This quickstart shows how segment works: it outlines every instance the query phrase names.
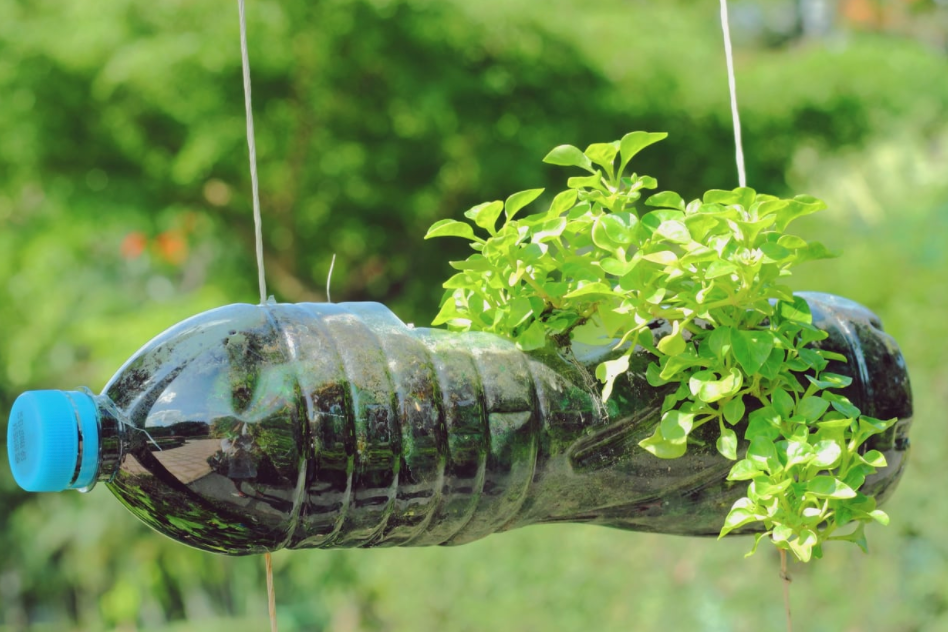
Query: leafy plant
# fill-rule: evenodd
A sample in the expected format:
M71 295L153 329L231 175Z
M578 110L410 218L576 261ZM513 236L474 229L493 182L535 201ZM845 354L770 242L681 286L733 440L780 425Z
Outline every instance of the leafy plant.
M646 372L650 385L671 389L661 408L661 424L639 446L661 459L685 455L690 433L706 423L718 426L717 451L734 462L728 480L749 482L746 496L736 502L726 518L720 536L742 527L762 527L751 554L764 536L802 561L821 556L823 543L829 540L850 540L865 549L864 524L874 520L886 525L888 518L860 489L868 475L887 464L879 451L860 452L866 440L895 423L866 417L837 390L850 384L850 378L825 371L829 360L846 361L844 356L812 346L828 335L813 325L809 306L784 283L794 264L834 256L822 245L784 232L795 219L822 210L825 204L807 195L785 200L746 188L710 191L687 204L676 192L662 191L640 202L644 191L658 188L654 177L625 173L632 157L667 134L634 132L615 142L590 145L584 152L571 145L558 146L543 159L547 163L582 169L587 175L571 177L546 210L518 218L519 213L543 194L544 189L531 189L473 207L464 214L472 224L445 218L432 226L425 237L462 237L477 251L466 260L450 263L458 272L444 283L447 292L434 322L458 331L479 330L509 336L524 350L576 342L613 345L624 353L596 366L604 400L609 399L615 380L626 371L636 344L656 356ZM739 455L735 424L745 419L746 453ZM669 327L657 342L648 325L659 318ZM844 536L838 529L855 525Z

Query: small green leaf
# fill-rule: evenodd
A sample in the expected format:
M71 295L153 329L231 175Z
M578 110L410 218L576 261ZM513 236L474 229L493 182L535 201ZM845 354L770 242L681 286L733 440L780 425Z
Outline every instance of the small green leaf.
M774 346L773 334L765 331L749 331L733 330L731 334L732 349L735 357L749 376L756 374L769 356Z
M672 191L663 191L649 197L645 202L647 206L663 208L672 208L685 211L686 206L684 201L679 194Z
M783 495L793 481L789 478L783 478L780 483L776 484L771 483L771 478L767 476L757 476L753 481L748 489L748 496L758 501L765 500L770 500L778 496Z
M806 261L834 258L839 254L830 250L822 244L818 242L810 242L806 248L802 248L796 251L796 260L798 264Z
M793 413L795 403L792 397L782 388L779 388L774 390L771 396L772 403L777 412L784 418L789 418Z
M639 446L650 453L659 458L666 459L674 459L679 458L685 454L687 450L687 441L673 442L665 439L661 434L661 429L656 429L655 433L651 436L639 442Z
M718 260L719 256L717 252L705 246L700 245L696 245L696 242L692 242L686 246L687 253L680 259L682 264L687 264Z
M847 376L824 372L820 375L820 379L817 379L809 375L806 376L809 381L816 386L822 389L840 389L849 386L852 382L852 378Z
M706 192L702 199L705 204L719 204L724 206L731 205L741 205L743 200L740 189L732 190L721 190L713 189Z
M575 290L565 295L564 298L577 298L575 297L597 294L604 294L609 295L614 293L613 287L601 282L594 282L592 283L587 283Z
M752 221L732 220L735 225L739 227L742 234L744 244L751 247L758 243L760 233L764 230L772 225L775 220L771 217L766 217L757 221ZM763 252L765 246L770 246L769 241L759 246ZM772 245L782 249L783 248L772 243ZM786 251L788 255L790 251ZM765 250L764 254L767 254Z
M468 274L461 272L462 273L455 274L443 283L442 287L449 289L467 288L471 287L472 283L473 283Z
M599 189L602 187L602 177L598 172L593 175L587 176L582 176L570 177L567 181L567 187L574 189L586 189L584 188Z
M660 351L666 355L671 356L677 356L683 353L686 348L686 344L683 338L677 334L670 334L665 336L659 341L657 346Z
M653 362L648 365L646 372L646 379L649 384L654 387L659 387L669 383L668 380L663 379L660 375L661 370L659 364Z
M608 236L612 241L621 245L627 245L633 242L635 226L638 222L637 218L629 212L603 215L600 220Z
M811 368L817 371L821 371L825 368L826 362L817 350L806 348L798 349L797 348L798 360L803 363L806 368Z
M472 227L468 224L451 219L444 219L437 222L430 227L424 239L428 239L438 237L459 237L471 240L479 239L474 234Z
M595 346L609 344L612 340L611 336L599 318L593 317L584 324L573 329L571 333L571 339L575 342Z
M463 261L453 261L449 262L450 266L458 270L471 270L480 272L484 272L493 270L494 266L487 258L480 254L475 254Z
M564 217L557 217L536 226L532 234L531 239L532 243L540 243L558 238L565 231L567 224L567 219Z
M734 464L731 469L726 480L734 481L749 480L759 475L760 471L754 462L745 458Z
M675 243L683 244L691 242L691 236L687 228L683 222L675 220L669 220L661 223L655 232L655 234Z
M887 420L881 420L864 415L859 418L859 424L860 432L867 435L875 434L883 432L893 425L898 420L894 418Z
M743 384L743 376L737 369L731 368L721 376L711 370L700 371L692 375L689 382L691 392L702 402L711 403L735 394Z
M739 396L730 400L723 408L723 414L726 421L732 425L736 424L742 420L745 413L745 405L743 401L743 397Z
M756 513L754 503L747 498L742 498L735 502L725 519L724 525L719 535L719 539L733 530L752 522L758 521L763 517Z
M644 176L644 175L637 178L633 186L634 187L645 189L653 189L657 188L658 184L656 179L650 176Z
M851 403L849 399L844 396L829 392L824 392L822 395L822 399L830 401L833 408L845 417L852 418L857 418L861 415L861 411Z
M519 297L510 301L508 305L508 324L511 329L515 328L522 324L529 318L534 315L533 307L530 300L525 297Z
M883 525L888 526L890 521L889 517L884 511L876 509L872 511L867 514L873 519Z
M509 196L504 204L504 212L509 222L520 210L532 202L544 192L543 188L535 189L522 191Z
M598 316L601 320L606 330L610 336L614 337L621 332L624 334L629 324L629 318L627 314L617 312L617 308L610 307L608 303L601 304L598 310Z
M774 542L780 542L789 540L793 535L793 530L789 527L785 525L778 525L774 527L773 532L772 538Z
M843 419L834 419L817 422L817 426L820 428L830 430L837 430L848 429L853 424L853 420L849 418Z
M570 209L576 202L578 195L578 191L574 189L570 189L556 195L551 204L548 214L554 216L560 216Z
M531 243L521 247L519 251L516 252L516 259L525 264L533 264L545 256L549 250L549 246L544 243Z
M763 202L761 198L770 197L762 195L757 198L761 202L757 208L757 216L762 217L774 214L781 210L790 204L790 200L778 199L773 198Z
M811 529L803 529L798 537L789 541L788 544L791 550L799 560L805 563L810 560L814 549L818 542L818 537Z
M645 254L643 257L645 260L664 265L672 265L678 262L678 256L673 251L660 251L653 253Z
M806 300L801 297L795 296L792 302L784 301L778 301L777 306L777 313L782 320L787 321L812 324L812 314L809 305Z
M706 340L709 348L714 355L719 359L723 359L725 355L730 352L730 344L731 328L727 327L717 327L711 333Z
M524 351L529 351L542 348L546 343L546 331L543 325L540 321L535 321L516 339L517 347Z
M764 377L772 380L776 379L781 369L782 369L786 354L782 349L775 347L771 352L766 362L760 368L759 373Z
M665 287L656 287L650 292L645 291L641 293L641 298L647 302L656 305L660 303L665 296L667 291Z
M797 405L796 410L796 414L804 417L807 422L814 422L820 418L826 411L831 403L821 397L810 396L802 399Z
M754 534L754 544L750 551L747 552L744 557L748 558L754 555L758 548L760 542L767 536L769 532L760 533Z
M731 429L722 427L720 430L720 435L716 442L716 446L719 453L731 460L737 460L737 437L735 432Z
M570 145L560 145L552 150L544 157L543 162L550 164L561 166L574 166L579 167L591 172L594 172L590 159L581 151L577 147Z
M616 252L621 249L622 244L612 239L609 234L603 221L605 216L601 216L595 219L590 232L590 236L594 245L600 249L609 252Z
M632 158L641 150L667 137L667 133L651 133L637 131L625 135L620 142L621 164L619 171L621 173Z
M859 523L855 531L848 536L840 538L855 543L864 553L868 554L868 543L864 533L865 523Z
M686 354L674 356L666 356L663 360L663 367L660 376L664 379L669 379L675 376L683 370L694 366L701 363L697 359Z
M432 326L436 326L447 323L454 323L460 321L465 321L469 326L470 322L469 315L461 311L454 296L450 296L443 304L432 322Z
M712 279L732 274L738 270L737 266L727 261L718 260L710 263L706 270L704 275L705 279Z
M601 267L607 273L617 277L622 277L627 274L638 264L639 260L633 258L631 261L620 261L619 259L612 257L608 257L599 262Z
M685 440L692 429L695 415L690 413L686 413L679 410L672 410L665 413L662 417L660 426L663 437L667 440L672 442Z
M834 468L838 463L842 454L842 450L840 446L836 441L827 440L817 442L814 446L815 457L811 463L821 468Z
M614 159L619 150L617 146L611 143L598 143L589 145L584 153L591 161L603 167L607 172L611 174L614 167Z
M757 436L752 439L745 456L760 468L766 468L772 475L782 469L776 451L775 445L771 440L761 436Z
M786 461L785 466L788 470L796 465L809 463L814 457L814 450L809 444L799 441L788 441L777 444L786 455Z
M779 413L771 406L767 406L753 411L749 414L748 425L745 435L745 439L752 440L758 437L763 437L769 440L775 439L780 433L779 427L781 420Z
M887 462L884 455L880 452L876 450L871 450L862 456L863 461L869 465L876 468L882 468L887 466Z
M474 221L476 225L487 230L492 234L496 234L496 222L505 205L500 201L494 201L492 202L486 202L473 207L464 213L464 216Z
M651 211L641 216L641 224L646 233L650 234L655 233L663 222L670 221L675 221L682 222L685 217L682 211L662 208Z
M624 374L628 371L630 355L628 353L618 358L600 363L596 368L596 377L605 384L603 391L603 400L607 400L611 394L612 387L617 377Z
M704 213L696 213L685 216L684 222L692 237L697 241L703 243L710 232L723 223L718 217Z
M778 244L791 250L795 250L807 247L807 242L803 239L794 235L782 235L777 241Z
M808 482L806 488L807 493L819 498L844 499L852 498L856 497L856 492L850 487L837 478L830 476L817 476Z
M783 233L788 225L797 218L817 212L826 208L826 204L817 199L804 196L798 196L787 205L775 213L776 219L775 227L778 232Z

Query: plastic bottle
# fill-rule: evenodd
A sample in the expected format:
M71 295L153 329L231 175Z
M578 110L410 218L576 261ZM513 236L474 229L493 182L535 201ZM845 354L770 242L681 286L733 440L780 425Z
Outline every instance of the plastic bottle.
M163 534L200 549L229 554L246 554L286 548L462 544L500 531L536 523L585 522L627 529L690 535L716 535L732 502L743 494L744 484L725 481L731 462L716 454L713 428L682 459L659 460L636 445L654 430L664 392L647 385L644 375L650 355L637 352L626 379L620 379L606 408L588 371L614 350L573 346L572 354L520 352L511 342L492 335L407 327L383 305L373 303L230 305L190 318L155 338L125 364L97 397L89 391L24 393L13 406L9 428L8 456L19 484L32 492L91 487L102 481L131 512ZM855 378L846 395L868 415L901 421L870 444L884 453L890 465L867 481L866 492L884 500L905 468L912 411L907 371L899 350L871 312L845 299L806 293L817 325L831 334L821 345L848 356L849 364L832 367Z

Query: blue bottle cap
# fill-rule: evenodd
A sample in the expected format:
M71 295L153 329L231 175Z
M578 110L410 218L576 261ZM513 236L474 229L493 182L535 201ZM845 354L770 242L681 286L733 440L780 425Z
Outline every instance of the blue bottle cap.
M86 487L94 482L99 460L99 441L97 408L93 397L84 392L47 390L26 392L18 397L11 410L7 441L9 463L16 481L24 490L32 492L59 491Z

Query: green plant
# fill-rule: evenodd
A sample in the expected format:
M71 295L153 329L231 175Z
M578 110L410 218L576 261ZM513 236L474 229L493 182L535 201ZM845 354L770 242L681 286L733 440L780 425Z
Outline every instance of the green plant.
M822 202L806 195L784 200L746 188L709 191L689 204L671 190L652 195L639 205L644 190L658 188L655 178L624 173L634 155L667 135L634 131L616 142L590 145L584 152L568 144L553 149L543 161L583 169L588 175L571 178L546 210L516 219L519 212L542 195L543 189L528 190L471 208L464 215L488 235L480 238L470 224L446 218L432 226L425 238L452 236L469 240L476 254L450 265L460 271L443 284L448 289L435 322L459 331L480 330L509 336L524 350L569 343L612 344L625 353L596 367L604 401L609 398L615 379L627 370L635 344L655 354L646 374L651 385L669 387L656 431L639 446L662 459L685 455L690 432L707 423L718 425L717 450L734 463L728 479L749 482L746 496L737 501L726 518L720 536L740 527L763 525L751 554L764 536L802 561L821 556L825 540L848 540L865 548L864 524L873 520L887 524L887 515L876 508L874 499L859 492L867 475L886 464L879 451L860 452L865 440L894 423L867 417L835 390L849 385L850 378L825 371L828 361L846 358L811 346L828 335L814 326L808 305L783 283L794 264L832 256L823 245L784 233L793 220L825 208ZM747 452L739 459L737 434L732 427L746 417ZM649 324L657 318L666 321L671 330L655 343ZM856 525L844 535L839 528Z

